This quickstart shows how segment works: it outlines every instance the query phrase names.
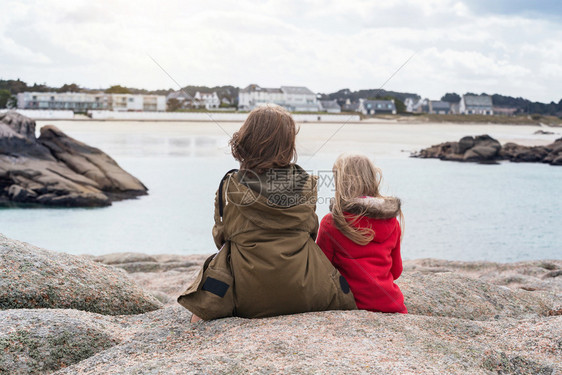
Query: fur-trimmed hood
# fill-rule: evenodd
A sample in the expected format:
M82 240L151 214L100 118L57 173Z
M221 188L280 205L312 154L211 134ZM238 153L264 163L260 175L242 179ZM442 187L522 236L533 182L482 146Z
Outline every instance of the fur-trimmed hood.
M401 202L399 198L393 197L376 197L367 196L355 198L344 204L342 208L344 212L356 215L362 215L376 219L390 219L398 216L401 208ZM333 201L332 197L330 204L330 211L332 211Z

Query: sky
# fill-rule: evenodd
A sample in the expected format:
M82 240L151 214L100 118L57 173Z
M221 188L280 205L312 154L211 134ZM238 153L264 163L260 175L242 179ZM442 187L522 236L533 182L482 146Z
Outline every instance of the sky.
M562 98L562 1L496 0L424 0L384 1L362 0L328 1L270 0L171 1L70 0L50 1L0 0L0 79L19 79L56 86L71 82L90 88L104 88L115 84L148 89L177 88L176 81L181 85L232 85L243 87L254 82L264 87L305 86L316 92L327 93L346 88L353 90L383 87L388 90L417 93L431 99L437 99L447 92L497 93L545 102L558 101ZM172 77L163 72L151 57Z

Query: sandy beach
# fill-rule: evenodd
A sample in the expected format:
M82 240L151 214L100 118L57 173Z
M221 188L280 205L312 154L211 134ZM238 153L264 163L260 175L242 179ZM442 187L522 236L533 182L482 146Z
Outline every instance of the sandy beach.
M562 136L562 129L527 125L461 124L433 123L406 123L389 120L372 120L359 123L299 123L300 130L297 140L298 153L303 156L310 156L317 153L352 152L361 152L387 157L407 157L409 153L431 145L447 141L455 141L466 135L488 134L502 143L513 142L525 145L547 145ZM235 122L178 122L104 121L78 120L76 121L37 121L37 128L49 124L54 124L66 133L79 139L81 134L132 135L152 134L157 129L158 133L170 136L200 136L213 137L223 140L220 144L224 147L228 139L243 124ZM538 129L548 130L556 133L551 135L533 135Z

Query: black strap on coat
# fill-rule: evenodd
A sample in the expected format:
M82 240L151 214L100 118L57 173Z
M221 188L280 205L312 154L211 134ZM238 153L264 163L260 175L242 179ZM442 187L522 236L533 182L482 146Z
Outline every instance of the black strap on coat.
M221 220L223 216L224 207L223 196L223 183L230 174L234 172L238 172L238 169L230 169L224 176L221 180L219 187L218 193L218 197L219 213Z

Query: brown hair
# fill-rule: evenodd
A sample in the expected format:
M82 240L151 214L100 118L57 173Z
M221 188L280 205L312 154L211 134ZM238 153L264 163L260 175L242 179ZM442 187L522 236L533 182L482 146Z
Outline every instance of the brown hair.
M331 210L335 226L347 237L354 242L360 245L365 245L374 239L375 233L372 228L358 228L354 225L363 217L366 212L354 215L348 213L344 213L344 208L349 201L362 196L369 196L379 198L386 198L379 192L379 187L382 181L382 171L374 165L368 157L361 155L347 155L343 154L338 157L335 162L333 168L335 180L335 196ZM401 227L404 228L404 221L401 209L399 213Z
M268 168L285 167L291 164L297 157L295 143L296 135L298 131L291 115L288 111L277 105L269 104L252 110L240 130L234 133L229 143L234 158L240 162L240 170L251 170L259 174L264 173Z

